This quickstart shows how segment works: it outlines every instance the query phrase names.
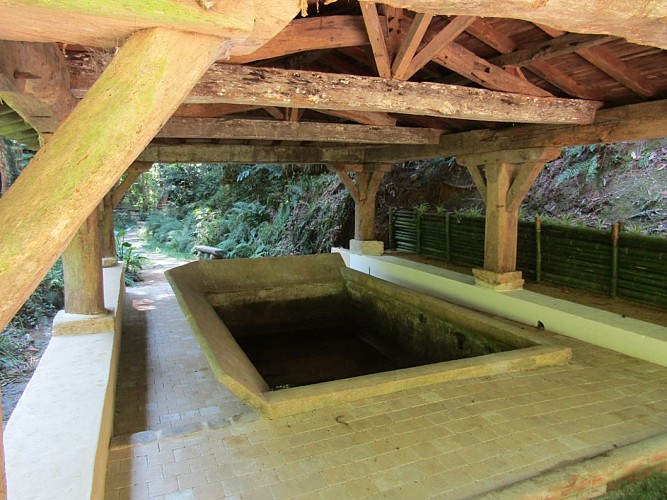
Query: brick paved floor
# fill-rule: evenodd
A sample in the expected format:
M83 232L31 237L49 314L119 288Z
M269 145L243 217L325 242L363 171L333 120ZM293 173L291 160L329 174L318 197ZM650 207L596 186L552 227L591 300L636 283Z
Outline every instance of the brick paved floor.
M107 499L214 499L218 498L277 499L298 497L324 499L377 497L392 498L462 498L478 495L566 464L667 431L667 369L564 337L556 338L573 349L573 360L568 366L441 384L345 404L272 421L264 419L217 383L168 286L157 276L153 284L128 290L117 399L116 428L109 459L106 492Z

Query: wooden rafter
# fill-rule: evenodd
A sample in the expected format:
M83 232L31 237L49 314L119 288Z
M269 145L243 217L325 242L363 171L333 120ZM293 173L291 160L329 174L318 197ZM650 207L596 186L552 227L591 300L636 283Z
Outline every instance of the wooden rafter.
M260 109L261 106L224 104L214 104L210 105L196 104L183 104L177 109L173 116L178 117L190 117L213 118Z
M426 32L431 21L434 16L432 14L416 13L415 17L405 38L399 50L394 59L391 70L393 77L399 79L407 79L406 74L410 64Z
M578 50L603 44L617 39L611 36L589 35L584 35L575 33L571 33L557 38L537 43L531 46L492 58L490 62L498 66L509 66L520 67L527 66L535 62L542 61L572 53Z
M575 53L614 79L634 92L641 97L648 98L656 96L659 92L653 83L642 75L639 71L627 64L604 47L597 46L580 49ZM566 36L565 32L544 26L538 26L544 31L552 37L559 37Z
M544 123L591 123L599 103L593 102L528 96L470 88L455 87L441 84L389 81L385 79L347 75L343 77L324 73L215 64L205 74L186 101L197 103L226 103L252 105L294 107L313 109L412 114L451 118L507 122ZM78 95L84 94L86 87L96 78L93 73L72 78Z
M667 15L667 5L663 2L623 2L607 1L585 2L578 0L564 0L545 2L536 2L532 0L449 0L445 3L441 0L410 0L409 9L419 12L427 12L438 15L462 15L475 16L483 13L484 17L519 19L542 24L568 32L595 34L607 34L623 38L634 43L653 46L667 49L667 25L663 22ZM382 0L388 5L403 7L407 6L405 0Z
M157 137L186 138L255 139L359 143L418 144L437 144L443 131L425 128L391 127L306 122L239 119L173 118L160 130Z
M376 4L368 2L360 4L362 14L368 36L372 49L374 58L379 76L387 79L391 78L391 61L386 42L385 43L386 34L380 22Z
M396 126L397 119L385 113L373 112L361 112L346 110L332 110L320 109L316 112L323 114L345 119L361 124L379 126Z
M456 43L451 43L434 58L434 62L443 65L456 73L489 89L496 90L521 93L527 95L546 97L553 95L526 80L507 71L483 59L467 49Z
M405 79L408 79L427 64L448 45L471 24L477 19L471 16L459 16L454 19L430 39L426 45L412 58L408 67L401 76Z
M528 66L528 69L546 81L570 95L581 98L593 100L602 100L595 90L585 87L568 75L567 73L546 61L537 61ZM511 53L517 49L515 42L507 36L493 27L486 20L479 19L466 30L471 34L496 50L503 54Z

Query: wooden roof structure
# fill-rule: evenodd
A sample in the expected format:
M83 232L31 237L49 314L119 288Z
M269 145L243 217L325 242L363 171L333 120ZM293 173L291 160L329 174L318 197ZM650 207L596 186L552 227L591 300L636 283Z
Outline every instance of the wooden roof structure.
M487 187L478 166L487 163L520 164L551 159L561 146L667 136L667 5L664 1L620 2L613 0L385 0L382 4L364 0L209 0L87 1L0 0L0 99L16 113L8 115L21 130L1 129L20 140L27 134L17 115L39 135L43 147L0 203L3 254L0 258L0 326L7 322L86 219L133 162L272 162L368 165L456 155L469 169L481 191ZM539 171L530 171L514 183L512 206L517 205ZM517 175L508 170L507 183Z

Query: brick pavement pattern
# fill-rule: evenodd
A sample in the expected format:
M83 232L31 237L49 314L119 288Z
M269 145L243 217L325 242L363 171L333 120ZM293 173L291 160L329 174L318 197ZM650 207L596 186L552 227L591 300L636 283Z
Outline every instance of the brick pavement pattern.
M108 463L106 499L282 499L295 497L321 499L362 498L464 498L479 495L575 461L581 460L667 431L667 369L558 335L558 341L573 348L573 361L568 365L535 371L445 383L349 403L270 421L245 405L216 381L168 285L158 278L153 284L128 289L118 386L115 431Z

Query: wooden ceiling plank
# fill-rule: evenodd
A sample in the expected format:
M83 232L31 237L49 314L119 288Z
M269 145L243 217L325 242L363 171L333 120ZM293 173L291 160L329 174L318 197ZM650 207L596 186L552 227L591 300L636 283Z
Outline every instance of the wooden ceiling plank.
M360 5L363 18L375 61L379 76L387 79L391 79L391 61L385 40L386 36L380 22L376 4L372 3L361 3Z
M630 66L603 47L591 47L584 49L578 50L577 54L618 82L634 92L642 98L651 98L657 96L659 91L653 83L634 68Z
M510 53L501 55L491 59L490 62L499 66L514 66L518 67L527 66L538 61L544 61L553 58L572 53L583 48L591 47L607 43L616 39L617 37L601 35L585 35L574 33L570 33L560 37L537 43L533 46L517 50Z
M596 91L583 86L562 70L546 61L537 61L526 67L531 71L544 80L572 96L585 99L596 100L602 100ZM510 53L516 50L516 45L514 41L482 19L480 19L471 25L466 31L496 50L504 54Z
M355 143L437 144L443 131L434 129L409 127L383 127L360 125L326 123L236 119L218 119L172 118L160 131L156 137L177 138L240 139L257 139L336 142Z
M502 91L513 92L529 95L545 97L552 97L553 95L547 91L536 86L523 78L514 75L478 56L471 51L456 43L451 43L434 58L434 62L438 63L463 76L489 89Z
M607 34L624 38L633 43L658 47L667 49L667 25L664 21L667 16L667 3L661 1L639 2L618 2L613 0L599 1L566 0L552 1L516 0L449 0L445 2L441 0L410 0L409 5L403 0L382 0L389 5L405 7L417 12L427 12L438 15L481 15L488 18L501 18L520 19L534 23L541 23L567 32L597 34Z
M417 13L403 42L395 58L391 69L394 78L399 79L405 79L405 73L421 42L431 21L434 16L431 14Z
M405 71L402 79L407 80L427 64L450 43L469 26L475 21L476 17L468 16L459 16L455 18L429 41L424 48L415 55L410 62L409 66Z

